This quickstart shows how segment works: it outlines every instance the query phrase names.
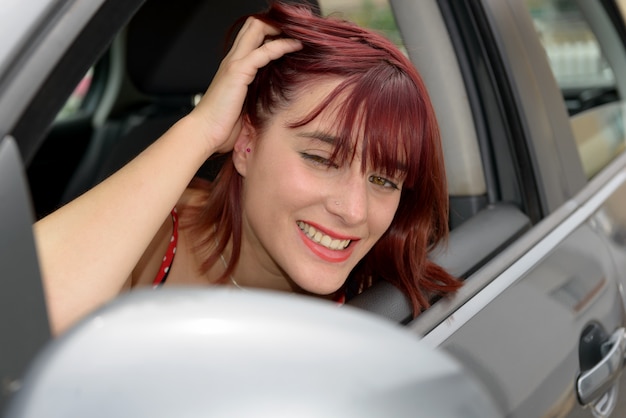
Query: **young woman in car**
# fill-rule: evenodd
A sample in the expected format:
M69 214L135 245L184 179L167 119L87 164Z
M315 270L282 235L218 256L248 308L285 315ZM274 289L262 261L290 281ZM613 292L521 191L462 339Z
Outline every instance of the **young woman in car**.
M129 287L222 284L245 288L263 288L310 294L341 301L381 279L387 279L409 295L416 314L427 305L430 295L456 290L460 283L427 258L428 251L446 237L448 201L442 151L434 113L422 81L408 59L384 37L341 20L317 17L307 8L274 3L268 11L247 19L199 105L127 166L84 195L37 223L35 229L53 331L62 331L90 311ZM198 168L213 154L232 152L216 180L212 183L192 179Z

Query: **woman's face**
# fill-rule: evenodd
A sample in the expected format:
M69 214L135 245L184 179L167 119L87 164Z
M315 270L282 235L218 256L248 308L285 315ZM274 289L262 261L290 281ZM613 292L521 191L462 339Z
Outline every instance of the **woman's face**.
M243 178L243 238L240 265L237 270L237 281L254 286L280 288L293 287L321 295L333 293L342 285L353 268L368 252L390 225L399 204L402 178L390 178L370 167L363 172L361 166L359 140L355 138L357 149L354 159L343 164L329 161L333 150L333 121L334 109L328 108L309 124L291 129L289 124L302 119L338 84L339 79L315 84L304 90L283 110L275 112L259 137L241 135L235 150L235 164Z

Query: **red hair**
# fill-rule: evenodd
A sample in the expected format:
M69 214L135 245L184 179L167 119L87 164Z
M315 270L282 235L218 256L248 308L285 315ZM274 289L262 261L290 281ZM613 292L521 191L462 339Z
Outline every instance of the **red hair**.
M456 290L461 283L428 259L428 251L448 237L448 198L444 163L436 117L423 82L411 63L394 44L381 35L343 20L318 17L308 6L277 3L272 4L268 11L253 16L281 30L281 36L300 40L304 46L301 50L288 54L259 70L249 89L242 113L258 131L262 129L274 110L289 103L298 91L324 77L335 76L343 80L316 109L292 127L301 126L311 121L333 101L342 100L341 112L337 117L338 139L333 158L339 161L354 158L355 147L354 138L361 134L363 170L368 164L386 174L396 174L400 169L405 175L399 206L390 227L348 277L344 289L348 294L359 293L379 279L387 280L405 292L411 300L415 315L428 306L430 297ZM216 181L210 185L210 195L193 221L201 248L211 248L202 267L207 270L215 263L231 237L233 245L230 264L220 280L225 280L232 272L240 256L241 233L241 178L235 170L231 159L227 159ZM398 155L405 167L398 167Z

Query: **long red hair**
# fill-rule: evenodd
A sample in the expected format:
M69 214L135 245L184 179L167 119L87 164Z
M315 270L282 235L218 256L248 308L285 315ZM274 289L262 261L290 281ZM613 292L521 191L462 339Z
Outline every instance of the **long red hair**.
M308 85L314 87L315 79L336 75L343 80L315 110L292 126L301 126L311 121L328 105L336 100L342 100L341 112L337 116L338 140L333 157L339 161L354 158L354 138L361 134L363 170L368 164L386 174L397 174L399 156L403 159L405 177L398 209L389 228L349 276L343 290L349 294L359 293L378 280L387 280L405 292L410 299L416 315L429 305L429 298L458 289L461 283L428 258L429 251L448 237L448 198L443 154L435 114L421 78L411 63L395 45L381 35L343 20L317 16L310 7L274 2L267 11L253 16L281 30L281 36L300 40L304 48L272 62L260 70L250 86L242 113L257 130L262 130L273 111L288 104L298 91ZM200 249L207 251L203 269L208 270L217 260L232 238L231 262L220 280L225 280L233 271L240 256L241 234L241 179L229 157L215 181L211 183L197 181L194 185L208 190L207 198L190 220Z

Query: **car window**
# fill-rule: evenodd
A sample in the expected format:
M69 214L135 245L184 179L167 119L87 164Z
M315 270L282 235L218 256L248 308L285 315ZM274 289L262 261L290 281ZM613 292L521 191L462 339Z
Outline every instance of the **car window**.
M581 11L578 2L565 0L527 0L527 5L544 48L554 76L562 92L565 104L569 113L572 128L578 151L586 177L591 178L623 151L626 145L626 137L624 129L626 106L617 86L616 75L596 33Z
M318 0L323 15L334 15L351 20L358 24L378 31L386 36L408 55L420 73L429 91L439 120L448 182L448 190L451 200L450 225L453 229L485 205L476 203L472 199L481 199L487 194L482 164L472 116L466 104L464 95L458 93L464 90L451 50L441 51L447 41L436 36L426 38L412 34L412 43L410 47L399 31L398 16L394 16L389 0ZM440 57L445 56L448 61L443 65L438 59L435 65L431 54L436 54ZM430 23L426 22L422 31L431 34ZM432 24L437 27L438 22Z
M57 115L56 120L63 120L69 118L77 113L81 108L91 86L93 74L93 67L88 70L88 71L82 78L75 88L70 96L65 103L61 110Z

